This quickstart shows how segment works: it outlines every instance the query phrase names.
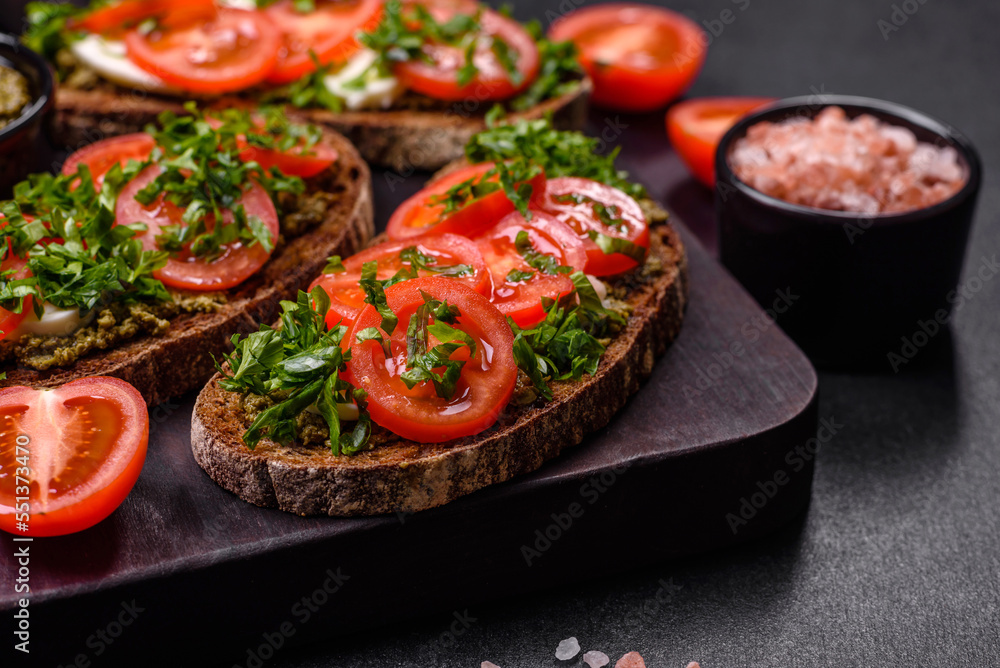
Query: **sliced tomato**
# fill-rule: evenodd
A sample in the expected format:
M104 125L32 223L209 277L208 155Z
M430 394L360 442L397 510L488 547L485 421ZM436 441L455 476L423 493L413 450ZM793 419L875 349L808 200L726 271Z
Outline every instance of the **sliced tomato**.
M773 102L775 98L749 97L709 97L681 101L670 108L666 117L667 132L672 145L693 175L706 186L714 187L715 179L714 163L717 146L723 135L741 118L752 110Z
M433 259L433 264L427 264L439 271L417 268L417 276L432 276L451 267L465 265L472 272L448 278L465 285L488 297L491 292L490 274L476 244L468 238L451 234L443 234L402 241L386 242L365 250L343 261L345 271L334 274L325 274L316 279L310 287L310 291L317 286L322 286L331 298L331 306L326 319L327 325L331 328L339 324L351 325L365 305L365 294L359 285L362 269L365 263L374 261L378 263L377 279L382 280L392 278L398 271L411 269L412 263L404 260L401 254L407 249L414 248L420 253Z
M146 457L149 424L146 405L139 391L121 379L106 377L92 377L76 380L52 390L37 390L23 386L8 387L0 391L0 529L17 535L36 536L64 535L89 528L109 516L124 500L136 482Z
M545 202L541 208L573 229L582 241L588 257L585 272L597 276L609 276L627 271L637 266L637 260L622 253L605 254L595 241L590 238L591 232L624 239L644 248L649 248L649 233L648 226L640 206L633 198L618 189L590 179L575 177L561 177L547 182ZM603 220L599 211L603 207Z
M171 258L165 267L153 272L153 276L169 286L199 291L221 290L235 287L255 273L268 260L270 253L259 244L248 247L237 241L228 245L220 257L210 262L194 257L186 250ZM161 195L147 207L135 199L136 193L150 183L162 171L158 165L151 165L144 170L121 191L116 206L116 224L144 223L148 229L137 237L148 251L157 249L156 237L165 226L182 224L183 209L167 201ZM279 222L273 202L262 186L253 182L234 206L242 205L248 217L257 216L269 230L273 241L278 240ZM232 211L223 212L224 223L232 223ZM209 220L209 227L215 222Z
M501 188L472 200L459 210L446 214L444 204L439 202L451 188L470 180L477 184L488 181L499 182L497 175L487 178L483 176L494 167L494 163L480 163L459 168L431 182L427 186L405 201L395 210L389 221L386 232L391 239L405 239L428 234L452 233L470 237L478 236L516 208ZM531 202L541 201L545 191L545 174L539 174L528 182L532 187Z
M489 9L484 9L479 17L483 38L478 41L472 59L477 71L470 81L463 85L459 85L459 72L466 60L465 48L439 43L426 44L423 50L425 58L401 62L396 66L395 73L407 88L436 99L451 101L470 99L482 101L509 98L529 85L538 75L540 60L538 48L533 38L520 24ZM463 3L431 2L429 8L437 21L445 21L455 15L470 13ZM500 40L506 44L521 79L515 82L498 57L492 45L492 40Z
M160 22L168 24L195 18L208 19L216 14L215 0L125 0L102 7L91 12L81 19L72 21L72 27L96 33L113 33L134 27L144 20L153 17L157 18Z
M542 298L558 299L572 291L575 287L568 275L571 271L582 270L587 263L587 254L582 241L570 227L548 214L534 211L530 222L516 212L506 217L491 230L476 241L493 277L492 303L504 314L511 317L519 327L530 328L545 318ZM520 232L526 232L532 250L552 257L557 267L567 267L570 271L553 269L554 273L548 273L531 266L516 246L517 237ZM522 272L516 276L510 272Z
M294 0L282 0L265 9L266 17L283 33L283 44L279 52L277 65L268 77L269 82L279 84L292 82L315 70L315 64L310 54L312 51L321 64L345 61L361 47L355 36L358 32L371 30L379 23L382 11L382 0L319 0L314 11L302 13L296 11Z
M238 91L262 82L274 70L282 42L281 34L261 12L221 8L212 20L183 21L173 26L161 25L149 33L132 30L125 34L127 54L136 65L167 82L190 92L214 94Z
M101 140L77 150L68 157L62 167L62 175L74 175L81 163L88 166L97 189L102 186L106 173L116 164L125 167L130 160L143 161L147 159L155 147L155 141L152 136L146 133L134 133Z
M0 307L0 340L4 339L12 331L32 312L32 299L29 295L24 301L21 313L16 313ZM3 280L10 281L31 277L31 273L27 266L27 258L18 257L9 251L6 257L0 264L0 272L14 271ZM0 222L0 228L7 223ZM30 216L25 216L26 220L31 220ZM10 240L7 240L9 250Z
M556 21L549 31L550 38L556 41L572 40L579 49L579 60L595 84L592 100L595 104L618 110L638 112L660 108L687 90L701 70L707 51L708 37L696 23L673 11L646 5L624 4L601 4L577 10Z
M244 162L257 161L263 170L268 171L273 167L277 167L283 174L308 178L318 175L335 162L339 156L337 150L325 137L312 146L306 148L304 138L298 146L288 151L282 151L255 146L242 139L237 143L246 147L240 153L240 157Z
M374 422L404 438L423 443L441 442L479 433L493 424L509 401L517 379L517 367L513 357L513 334L504 316L483 296L460 282L440 277L424 277L395 284L386 290L387 305L400 319L389 339L391 357L387 358L384 349L378 342L370 340L357 344L355 333L367 328L380 326L381 317L375 307L367 305L346 338L352 354L348 366L355 383L367 393L368 409ZM475 355L470 358L468 348L462 347L453 353L451 359L466 359L454 396L450 400L438 396L432 384L424 380L409 390L399 376L406 368L406 334L410 320L423 302L422 291L437 299L458 307L461 314L455 326L468 334L476 344ZM428 344L431 348L439 342L432 336Z

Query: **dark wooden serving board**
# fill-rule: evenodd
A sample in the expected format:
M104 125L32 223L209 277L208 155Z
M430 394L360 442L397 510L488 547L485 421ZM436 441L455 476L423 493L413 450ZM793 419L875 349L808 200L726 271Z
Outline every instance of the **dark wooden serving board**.
M479 602L728 545L766 534L802 512L808 503L813 469L807 441L816 434L816 375L808 361L737 284L675 218L690 254L692 290L683 331L644 387L610 425L536 473L479 492L444 507L415 515L351 519L305 518L251 506L216 486L196 465L189 450L189 423L194 396L152 409L150 448L144 471L128 500L107 520L82 534L30 542L31 663L39 665L109 665L144 660L141 665L186 665L215 659L256 666L250 653L266 659L270 647L324 638L434 611L461 609ZM14 608L15 549L23 545L4 534L0 556L0 603L5 653L10 650ZM671 175L650 190L669 204L679 196L667 187L680 174L678 165L639 166L634 171ZM672 208L686 209L683 196Z

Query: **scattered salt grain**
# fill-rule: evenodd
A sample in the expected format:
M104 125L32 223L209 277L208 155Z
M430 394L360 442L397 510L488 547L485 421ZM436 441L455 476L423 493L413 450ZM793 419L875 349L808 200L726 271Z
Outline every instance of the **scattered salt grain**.
M686 668L700 668L700 666L698 662L690 662L687 666Z
M589 651L583 655L582 660L591 668L601 668L607 665L610 661L609 657L601 651Z
M919 141L910 129L888 124L866 113L849 120L841 107L831 106L824 109L813 119L795 118L775 123L764 121L750 127L746 135L735 143L728 158L731 168L742 181L765 194L795 204L823 209L847 211L873 215L906 211L929 207L954 195L965 183L967 175L954 148Z
M564 661L574 658L580 651L580 645L575 637L571 637L561 641L558 646L555 653L556 659Z
M489 661L483 661L480 668L499 668L499 666L497 666L491 662Z
M646 668L644 661L640 654L636 652L631 652L626 654L617 661L614 668Z

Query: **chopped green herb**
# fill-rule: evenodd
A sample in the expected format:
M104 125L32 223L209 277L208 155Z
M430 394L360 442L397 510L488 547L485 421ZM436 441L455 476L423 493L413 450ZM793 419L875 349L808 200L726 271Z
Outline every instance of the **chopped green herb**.
M516 111L523 111L536 106L545 100L556 98L569 92L579 86L584 72L578 63L576 46L570 41L556 42L543 38L540 24L536 21L531 21L526 26L535 38L538 46L540 58L540 67L538 76L524 92L507 103L508 107Z
M517 233L515 240L515 248L529 266L545 274L551 275L560 274L567 274L573 272L571 267L559 265L555 257L536 250L531 242L530 237L527 231L522 230Z
M603 253L608 254L621 253L631 258L640 264L645 260L647 249L626 239L612 236L597 232L596 230L590 230L587 235L596 243Z
M529 271L524 271L516 269L511 269L505 277L506 281L510 283L517 283L530 280L535 274L535 272Z
M431 381L438 396L450 400L454 395L465 361L450 359L452 354L461 346L469 347L471 358L476 354L476 343L467 333L453 326L460 314L456 306L435 299L421 290L424 303L419 306L410 320L407 331L407 369L399 376L410 389L420 382ZM442 342L432 348L428 349L430 335ZM444 372L434 371L442 367ZM435 322L427 324L432 317Z

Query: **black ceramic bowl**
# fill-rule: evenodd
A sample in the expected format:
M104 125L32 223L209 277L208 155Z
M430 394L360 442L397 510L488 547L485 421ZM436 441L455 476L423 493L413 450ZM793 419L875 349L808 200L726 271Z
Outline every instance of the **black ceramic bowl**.
M826 96L820 105L811 97L788 98L746 116L725 134L716 153L717 184L715 194L721 260L786 332L819 364L860 365L884 364L896 369L902 365L892 354L908 359L945 329L955 297L981 178L981 163L975 148L954 128L912 109L886 101L848 96ZM813 117L831 104L842 107L850 119L864 113L912 131L919 141L956 148L968 176L965 184L953 197L925 209L869 217L856 213L826 210L791 204L761 193L735 177L726 160L734 143L759 121L778 121L797 116Z
M27 78L32 101L22 112L20 116L0 130L0 198L9 198L13 185L22 180L30 173L49 169L51 153L46 136L54 102L54 78L51 70L43 58L20 43L16 36L0 33L0 65L17 70Z

